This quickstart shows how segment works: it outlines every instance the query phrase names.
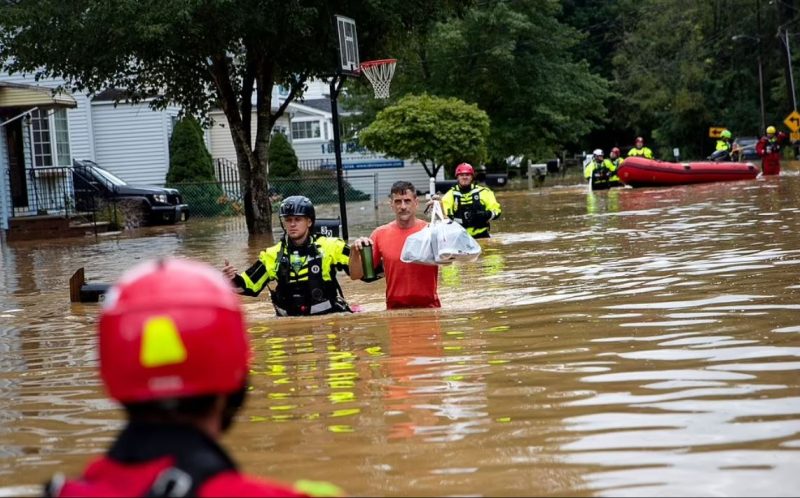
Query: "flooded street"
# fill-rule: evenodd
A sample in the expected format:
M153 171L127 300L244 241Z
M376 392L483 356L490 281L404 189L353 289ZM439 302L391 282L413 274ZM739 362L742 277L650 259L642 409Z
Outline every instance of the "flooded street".
M255 356L249 401L224 443L246 471L283 480L313 479L333 482L353 496L798 496L800 488L800 175L790 173L779 178L656 189L622 189L589 194L580 186L496 193L504 211L478 262L440 269L441 310L385 312L383 281L367 284L340 278L346 298L365 312L316 318L275 318L268 298L245 298ZM185 226L145 228L130 234L75 240L2 243L0 272L0 496L31 495L58 470L76 476L89 457L103 452L122 425L122 413L105 396L97 376L94 330L98 304L69 304L68 277L84 266L88 281L110 283L135 262L170 255L200 259L221 267L224 257L244 270L269 241L248 241L244 219L190 220ZM376 224L392 219L387 204L376 214L368 202L352 206L350 238L369 234Z

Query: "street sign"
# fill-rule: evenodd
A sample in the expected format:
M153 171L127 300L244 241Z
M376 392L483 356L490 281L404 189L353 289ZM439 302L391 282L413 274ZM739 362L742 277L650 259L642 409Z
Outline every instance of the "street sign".
M720 138L722 132L727 128L723 127L710 127L709 130L709 137L712 138ZM797 116L800 117L800 115Z
M793 143L794 142L800 141L800 131L793 131L791 132L790 133L790 139Z
M793 132L797 132L800 128L800 114L797 110L793 110L785 119L784 122L789 129Z

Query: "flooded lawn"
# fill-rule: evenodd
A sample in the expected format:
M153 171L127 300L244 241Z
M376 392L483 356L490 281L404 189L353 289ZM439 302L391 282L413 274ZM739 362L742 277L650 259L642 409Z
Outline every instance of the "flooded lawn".
M268 300L245 300L255 356L249 402L224 442L247 472L291 481L303 478L332 481L354 496L492 496L797 495L800 488L800 202L800 176L790 174L779 178L657 189L624 189L588 194L583 187L548 187L530 192L497 192L504 210L479 262L441 268L441 311L386 312L383 283L341 281L347 300L362 306L362 313L314 318L275 318ZM96 373L94 327L98 304L69 304L68 278L81 266L90 281L110 282L136 262L158 256L192 257L220 266L224 257L244 269L270 241L249 240L242 217L144 229L129 234L66 241L2 244L0 269L0 495L31 494L57 470L76 475L89 457L103 452L122 424L121 412L106 399ZM388 208L375 213L370 202L349 207L351 239L390 219Z

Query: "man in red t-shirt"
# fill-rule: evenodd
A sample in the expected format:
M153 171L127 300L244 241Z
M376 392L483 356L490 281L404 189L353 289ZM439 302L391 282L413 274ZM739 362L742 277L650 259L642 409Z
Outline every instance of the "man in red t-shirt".
M356 239L352 246L356 250L351 253L350 277L354 280L362 279L366 281L373 281L385 275L387 281L386 290L386 299L387 309L417 308L439 308L441 304L437 293L438 281L438 266L402 262L400 258L405 241L409 236L428 226L425 221L417 218L418 201L415 188L410 182L398 181L392 185L390 196L391 207L395 214L395 220L374 230L369 238L363 237ZM377 278L368 280L364 278L361 262L361 248L372 244L373 258L373 265Z

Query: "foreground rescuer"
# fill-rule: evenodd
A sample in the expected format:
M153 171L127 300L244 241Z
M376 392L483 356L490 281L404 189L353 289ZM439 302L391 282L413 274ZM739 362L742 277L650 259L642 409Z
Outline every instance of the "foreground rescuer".
M45 496L312 496L298 488L304 486L335 494L333 487L322 483L305 483L297 488L240 474L234 462L217 441L230 426L246 395L249 352L246 328L238 297L217 270L203 264L178 259L141 264L125 274L107 294L99 325L100 372L108 394L124 406L129 421L106 455L92 462L78 480L67 480L57 475L46 486Z
M473 238L490 238L490 221L498 218L501 214L501 206L497 201L494 194L487 186L474 184L475 170L468 162L457 165L455 172L457 183L443 195L441 202L444 214L463 226Z
M313 234L312 229L316 219L314 206L308 198L303 196L289 196L281 203L279 215L286 234L280 242L261 252L257 261L247 270L241 273L226 260L222 271L232 282L237 292L250 296L258 296L266 286L269 290L272 302L278 316L300 316L352 311L345 300L336 276L337 270L350 271L350 249L342 239Z

